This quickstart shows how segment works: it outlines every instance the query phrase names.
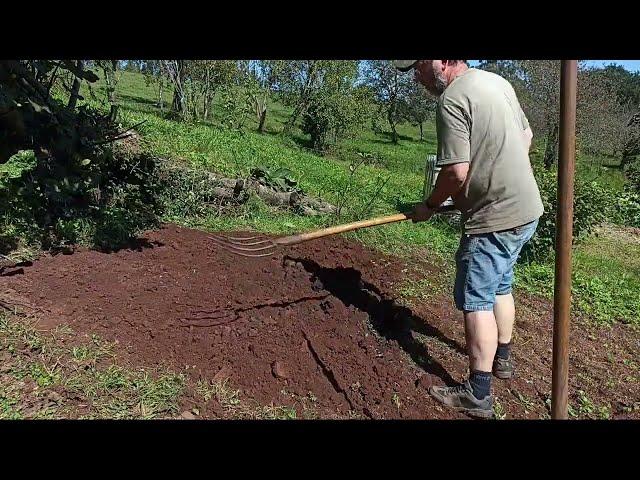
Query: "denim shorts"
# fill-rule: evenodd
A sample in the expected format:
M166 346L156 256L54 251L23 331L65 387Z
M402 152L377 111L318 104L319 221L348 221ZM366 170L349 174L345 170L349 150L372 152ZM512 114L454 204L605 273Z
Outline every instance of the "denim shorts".
M529 223L509 230L480 234L463 235L456 256L456 277L454 291L454 298L457 309L465 312L493 310L496 295L505 295L511 293L515 265L522 248L533 236L538 225L538 220Z

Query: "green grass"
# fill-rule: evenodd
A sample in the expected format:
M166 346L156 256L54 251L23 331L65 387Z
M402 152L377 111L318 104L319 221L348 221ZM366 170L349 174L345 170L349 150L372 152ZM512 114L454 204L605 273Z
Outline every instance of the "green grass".
M270 406L259 405L255 402L243 401L240 397L240 391L233 389L229 383L228 379L222 379L218 381L208 381L199 380L196 387L196 391L206 403L214 399L220 404L231 418L236 419L249 419L256 420L260 419L269 420L285 420L297 418L297 412L293 407L268 405Z
M58 328L50 334L40 332L25 317L0 314L0 419L45 418L97 418L120 419L148 419L173 417L178 411L178 400L184 388L185 378L168 370L158 368L151 371L141 368L132 369L115 363L114 344L105 342L96 336L84 340L77 337L67 328ZM87 407L79 410L78 403Z
M615 161L605 158L596 157L589 155L579 155L577 161L576 174L585 180L591 181L595 181L612 190L620 192L624 190L625 180L624 175L618 167L619 160Z
M272 100L263 135L256 132L257 120L249 116L243 131L232 131L220 127L220 120L216 112L209 121L186 124L166 119L155 105L156 87L146 85L142 75L124 71L118 87L123 125L128 126L145 121L139 129L144 139L144 147L157 156L179 160L193 167L229 176L246 176L254 166L285 167L292 171L302 189L311 195L345 206L341 216L305 217L273 210L256 197L231 215L212 214L201 218L170 217L165 220L212 230L254 230L279 234L293 233L346 221L393 213L420 199L424 181L425 155L435 153L435 127L432 121L425 124L425 141L420 142L418 128L410 125L399 125L400 143L394 146L386 135L379 135L367 130L354 139L346 140L328 156L321 157L305 148L305 138L298 132L289 138L280 134L290 110ZM637 296L640 275L628 250L620 251L611 240L603 237L588 242L576 249L574 262L575 304L584 312L601 321L616 319L636 323ZM446 222L435 220L417 225L406 222L353 232L345 235L385 252L406 256L426 255L451 263L458 241L458 232ZM553 264L533 264L518 267L517 287L540 295L551 296L553 287ZM578 159L578 175L595 180L617 191L621 190L624 180L621 173L610 165L610 161L580 155ZM420 296L419 290L426 285L404 285L406 295ZM368 159L368 163L350 174L349 166L364 156ZM99 100L105 96L99 83L94 89ZM538 145L532 155L538 159L545 150ZM168 109L171 92L165 92L165 102ZM452 272L450 268L443 277L449 283Z
M32 151L20 151L14 155L5 163L0 165L0 188L4 188L4 182L13 178L19 178L25 170L29 170L35 166L36 160Z
M618 229L607 228L601 230L600 234L589 238L573 251L572 272L573 283L572 288L574 307L601 323L612 323L617 321L638 325L637 313L640 307L640 241ZM516 286L529 292L549 298L553 297L554 281L554 267L552 263L544 264L535 263L517 266Z

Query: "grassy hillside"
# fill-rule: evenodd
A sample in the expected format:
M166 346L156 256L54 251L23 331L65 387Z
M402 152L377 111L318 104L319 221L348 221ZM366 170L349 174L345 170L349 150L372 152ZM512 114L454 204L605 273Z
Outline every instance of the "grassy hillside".
M396 212L408 204L420 200L424 181L425 155L435 153L435 128L431 122L425 126L425 141L419 142L419 128L409 125L400 125L400 143L394 146L387 136L366 131L356 138L346 141L330 155L322 157L306 148L307 140L300 132L290 137L280 135L289 110L278 103L270 104L264 134L256 133L257 119L248 117L243 130L237 131L221 128L215 107L211 121L188 124L166 119L157 106L157 92L154 86L147 85L142 75L124 71L118 87L122 123L127 126L146 121L140 128L146 149L156 155L181 161L195 167L230 176L246 176L252 167L289 167L305 192L343 206L341 217L304 217L273 210L258 200L249 202L235 216L211 215L206 218L167 218L167 220L208 229L247 229L284 234L351 220ZM639 272L633 260L637 255L620 255L619 246L636 251L639 246L632 240L620 243L621 232L614 234L607 232L577 248L574 262L576 306L600 320L621 320L637 324L633 311L640 306L637 293L640 287ZM453 267L452 257L458 242L456 230L444 221L437 219L431 222L415 225L407 222L355 232L349 236L383 251L415 256L428 254L440 259L446 267L443 282L450 283ZM519 287L549 297L553 287L553 263L520 266ZM614 191L622 188L625 180L620 172L588 157L578 157L578 174L609 187ZM349 166L364 155L370 160L351 174ZM93 90L97 100L105 97L99 83ZM165 91L165 112L169 109L170 95ZM542 155L540 147L533 154L534 161Z

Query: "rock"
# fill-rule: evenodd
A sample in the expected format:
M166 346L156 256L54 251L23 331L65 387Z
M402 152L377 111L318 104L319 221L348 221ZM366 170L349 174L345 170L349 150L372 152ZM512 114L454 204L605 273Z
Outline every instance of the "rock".
M282 363L278 361L274 361L272 364L272 372L275 377L281 379L288 379L289 375L285 367Z
M416 387L421 388L425 390L427 390L434 384L433 382L433 378L429 375L425 374L420 377L416 380Z
M320 291L324 289L324 285L322 281L318 278L316 278L313 283L312 285L312 289L317 292L318 291Z
M230 376L232 372L231 367L227 366L224 366L214 375L213 380L215 383L222 382L228 379Z
M192 412L188 411L184 411L180 416L180 418L188 420L194 420L197 418Z
M58 393L54 391L51 391L47 396L47 398L51 401L56 403L60 403L62 400L62 396Z

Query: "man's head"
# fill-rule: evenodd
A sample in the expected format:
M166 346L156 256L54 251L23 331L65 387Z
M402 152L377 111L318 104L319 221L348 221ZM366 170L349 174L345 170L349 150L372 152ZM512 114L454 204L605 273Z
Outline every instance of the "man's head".
M458 75L468 69L465 60L395 60L394 64L398 70L405 72L413 69L415 80L424 86L433 95L438 96L442 94L446 88L453 80Z

